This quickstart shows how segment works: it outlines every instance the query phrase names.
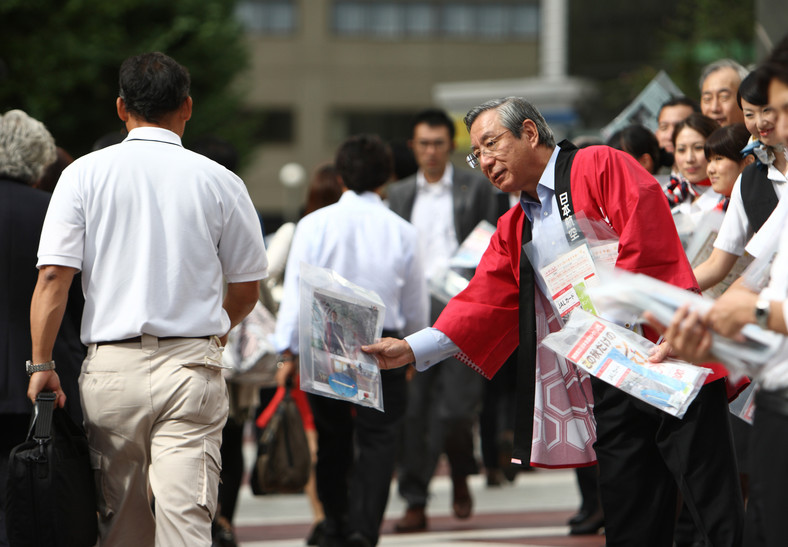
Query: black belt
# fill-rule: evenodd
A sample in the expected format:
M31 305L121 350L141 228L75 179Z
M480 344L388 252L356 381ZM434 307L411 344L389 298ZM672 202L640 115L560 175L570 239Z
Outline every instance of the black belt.
M397 330L383 329L381 335L383 338L388 337L399 338L403 338L402 332Z
M137 336L135 337L120 340L96 342L97 347L105 345L123 344L136 343L142 343L142 336ZM194 337L176 336L168 336L166 337L155 337L159 340L187 339L210 339L210 336L198 336Z

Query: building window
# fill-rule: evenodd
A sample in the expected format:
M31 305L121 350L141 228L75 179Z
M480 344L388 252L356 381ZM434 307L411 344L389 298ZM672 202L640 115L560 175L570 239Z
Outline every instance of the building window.
M271 107L272 108L252 109L243 111L239 120L239 124L247 124L251 126L250 136L256 143L265 144L292 144L295 140L295 117L292 109Z
M538 36L539 18L539 6L536 0L526 2L511 0L502 0L484 3L452 0L437 0L430 2L415 0L335 0L332 5L332 28L335 34L344 37L359 37L383 39L417 39L429 37L437 38L490 41L532 40Z
M428 37L437 31L437 13L433 6L425 2L418 2L403 5L404 17L404 30L406 35L416 37Z
M376 134L386 141L410 138L412 121L417 111L389 111L334 110L330 115L329 133L329 140L333 145L341 142L349 136L363 133Z
M238 20L248 32L266 35L289 35L294 33L296 29L296 7L293 0L242 0L237 3L235 10L235 15Z

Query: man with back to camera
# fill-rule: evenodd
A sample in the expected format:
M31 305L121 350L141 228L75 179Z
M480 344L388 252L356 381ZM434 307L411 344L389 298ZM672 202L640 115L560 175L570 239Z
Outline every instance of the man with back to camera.
M379 295L385 307L383 333L412 333L428 323L428 300L417 230L385 207L379 194L390 177L392 162L390 149L377 135L355 135L345 140L336 152L335 167L345 189L339 201L308 214L297 225L285 271L284 291L277 320L274 344L282 353L283 375L295 372L294 356L299 350L299 299L300 265L304 263L331 269L349 281ZM397 439L407 401L407 388L404 368L380 373L384 412L317 394L309 395L318 435L316 474L317 492L325 512L321 547L361 547L377 545L395 465ZM349 327L337 332L343 318L332 308L325 333L328 351L346 357L355 335Z
M721 59L706 66L702 69L699 84L701 96L700 103L701 113L706 116L717 121L722 127L736 123L744 122L744 115L736 100L737 92L742 79L748 74L748 70L735 61L728 59Z
M46 216L39 249L39 275L31 306L32 357L28 395L32 401L40 391L55 391L60 407L65 401L52 356L52 343L67 300L67 289L75 273L81 270L85 300L81 337L89 349L79 377L85 424L99 483L99 533L101 546L174 545L211 545L211 520L215 511L219 477L221 432L228 413L227 391L221 373L221 338L253 309L258 296L258 281L267 275L267 260L257 215L242 180L218 164L183 148L180 141L192 112L189 71L163 53L147 53L126 59L120 67L117 113L130 132L125 141L79 158L62 173ZM155 499L155 518L148 497L148 484ZM222 301L222 281L227 280L226 295Z
M472 500L466 477L478 471L474 453L473 427L481 406L484 380L450 355L447 362L427 373L412 376L408 385L408 402L398 474L399 493L407 503L406 514L394 525L398 532L414 532L427 528L426 509L429 485L442 451L446 453L450 467L453 486L452 507L456 518L469 518L472 510ZM418 113L413 120L411 146L419 168L416 174L389 186L388 195L390 209L412 223L418 229L427 280L440 276L448 266L451 256L482 219L494 224L507 207L497 209L499 202L508 205L505 194L497 196L484 178L467 170L454 169L449 157L454 149L455 128L453 120L441 109L429 108ZM444 304L433 297L430 304L432 322L436 319Z
M697 285L675 229L667 203L654 179L628 154L598 145L578 150L566 140L556 147L552 132L539 112L524 99L511 97L490 101L471 110L465 119L473 144L468 164L480 166L493 185L505 192L522 191L521 204L500 218L497 229L469 287L451 300L432 329L425 329L403 340L385 339L361 349L377 356L381 368L388 369L415 362L417 370L424 370L448 355L455 354L480 373L491 377L519 342L518 383L519 422L516 426L515 457L528 462L537 438L531 436L534 426L534 403L545 399L534 395L537 371L555 367L556 355L537 352L538 339L545 335L551 306L534 282L534 270L522 253L523 243L531 241L540 248L567 245L561 222L580 210L591 220L608 223L620 237L616 266L697 291ZM681 421L591 377L597 438L594 447L600 470L599 479L608 545L672 545L678 488L708 543L715 545L739 545L742 530L743 508L731 443L723 367L708 364L714 371ZM566 466L565 453L561 452L547 466ZM664 236L653 238L655 228Z

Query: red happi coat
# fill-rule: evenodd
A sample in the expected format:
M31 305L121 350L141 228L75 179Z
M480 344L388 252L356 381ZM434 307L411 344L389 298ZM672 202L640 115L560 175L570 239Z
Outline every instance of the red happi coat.
M546 429L534 427L534 416L541 416L541 406L550 394L540 390L540 377L548 366L554 368L554 355L545 348L537 348L531 339L519 332L521 320L521 306L520 283L521 260L527 261L522 252L524 223L528 223L522 208L517 205L500 218L496 231L468 287L449 302L434 326L448 336L462 351L456 356L489 379L519 345L517 398L538 408L518 409L518 420L515 425L515 459L545 467L562 467L591 464L595 458L590 447L594 439L582 438L583 447L577 447L577 434L567 429L579 418L588 420L584 399L591 400L589 386L573 385L572 375L563 374L572 408L580 411L550 417L550 439L543 439ZM564 141L559 154L556 171L556 200L561 195L559 177L568 177L569 195L575 213L582 212L588 219L608 222L619 237L617 267L636 273L642 273L683 288L697 290L698 286L676 231L674 222L665 197L656 180L629 155L605 146L594 146L579 150ZM547 455L535 462L531 457L531 446L534 438L550 447L566 443L565 450L555 450L556 456ZM535 326L537 342L547 334L548 317L537 317ZM723 367L717 365L707 379L707 383L726 375ZM537 375L535 396L527 392L534 387L533 377ZM544 298L536 288L533 298Z

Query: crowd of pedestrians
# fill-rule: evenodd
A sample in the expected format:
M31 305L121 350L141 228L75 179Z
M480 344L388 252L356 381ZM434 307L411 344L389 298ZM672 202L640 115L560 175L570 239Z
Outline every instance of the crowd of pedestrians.
M540 112L523 97L496 98L470 110L464 120L472 144L466 166L452 164L456 125L443 110L428 107L414 118L407 147L394 149L375 135L352 135L339 146L333 162L316 171L311 201L299 223L284 225L265 247L261 223L225 142L207 140L189 151L180 143L193 109L188 70L161 52L132 56L121 64L116 110L127 131L74 161L41 123L17 109L0 114L0 246L7 258L0 271L6 286L0 328L0 418L5 426L0 453L0 546L7 544L3 509L9 451L26 437L32 399L49 390L87 432L97 481L100 545L235 545L232 522L244 468L241 446L247 421L274 392L239 389L223 377L222 351L229 332L261 301L278 317L271 342L278 353L277 383L291 385L299 362L300 265L324 266L380 296L386 307L382 339L360 348L379 362L385 412L310 393L307 411L314 464L310 491L315 522L307 542L331 547L377 545L392 479L407 508L394 530L402 534L427 530L431 480L444 455L452 485L451 508L456 519L468 519L474 511L468 476L479 472L478 447L490 489L536 467L576 467L583 503L570 522L570 534L605 533L607 545L782 545L786 542L788 379L784 352L757 377L734 380L710 352L711 332L733 337L748 323L786 335L788 240L784 196L788 172L788 37L759 65L749 70L727 58L704 67L699 80L699 101L675 96L661 107L654 132L641 126L626 127L596 146L558 142ZM539 342L563 324L524 249L548 255L566 246L563 227L577 216L608 225L618 238L617 267L651 276L690 291L722 296L705 317L683 307L669 325L620 316L616 322L660 344L652 362L676 355L712 370L683 419L675 418L596 378L581 374ZM436 291L460 245L483 220L497 227L477 268L463 271L469 285L447 302ZM759 387L753 426L731 415L727 405L750 380ZM737 278L747 261L772 259L770 284L757 292ZM547 428L546 378L560 378L560 398L572 411L549 416L558 429ZM717 236L702 260L686 254L693 233L711 224ZM348 325L333 311L327 354L346 352ZM584 447L555 432L569 430L589 440ZM756 234L774 245L747 245Z

